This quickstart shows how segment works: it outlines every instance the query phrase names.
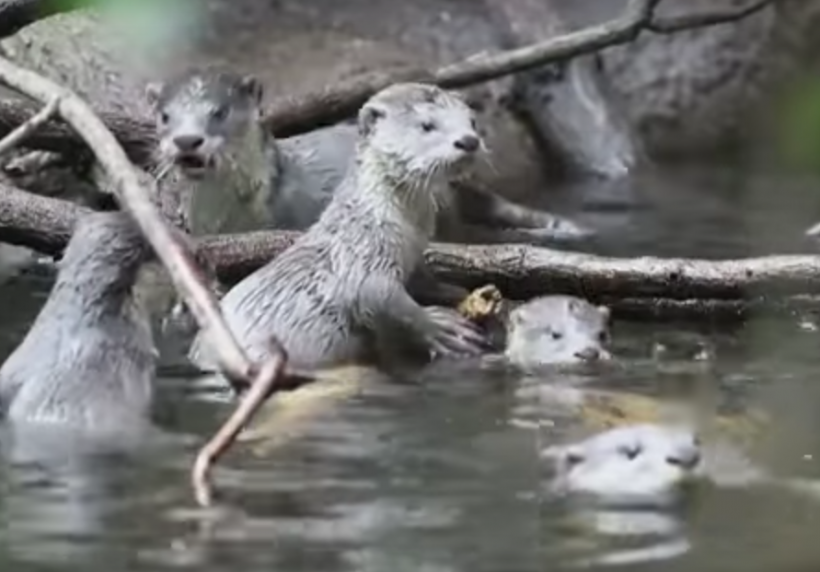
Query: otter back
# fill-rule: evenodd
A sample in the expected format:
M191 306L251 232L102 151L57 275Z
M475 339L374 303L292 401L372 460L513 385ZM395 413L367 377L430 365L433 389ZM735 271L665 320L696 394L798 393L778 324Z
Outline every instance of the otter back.
M132 289L140 266L150 252L132 221L124 213L95 213L86 217L79 223L62 259L58 276L49 297L25 338L0 369L0 403L6 416L13 421L30 421L48 424L63 424L99 432L115 432L145 421L150 406L156 353L148 320L133 298Z

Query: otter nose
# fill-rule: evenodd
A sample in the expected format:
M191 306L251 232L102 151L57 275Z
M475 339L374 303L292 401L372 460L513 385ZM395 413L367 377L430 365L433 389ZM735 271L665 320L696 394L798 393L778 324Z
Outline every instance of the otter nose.
M601 353L600 349L596 347L591 346L575 353L575 356L580 359L586 361L593 361L597 360L601 357Z
M173 142L181 151L188 152L197 150L204 142L204 138L200 135L182 135L174 137Z
M459 149L463 151L471 153L476 151L480 145L480 139L476 136L471 134L469 135L465 135L460 138L454 142L454 146Z
M700 451L696 448L689 448L685 450L678 452L671 456L667 457L667 462L673 465L677 465L686 470L690 470L695 468L700 463L701 457Z

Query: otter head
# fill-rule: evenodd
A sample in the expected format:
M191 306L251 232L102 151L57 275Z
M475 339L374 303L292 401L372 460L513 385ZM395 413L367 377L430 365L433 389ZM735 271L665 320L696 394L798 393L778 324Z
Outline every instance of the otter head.
M595 306L581 299L569 296L548 296L534 299L510 311L507 327L506 357L521 367L532 367L551 364L575 363L608 359L610 355L605 348L609 337L608 329L609 309L604 306Z
M140 230L129 214L122 212L95 212L82 217L77 223L70 240L58 265L59 269L57 284L66 286L93 302L100 297L106 297L114 293L128 293L135 282L142 263L149 259L153 251L142 235Z
M551 447L542 452L542 457L552 460L555 474L551 484L555 493L587 496L603 504L645 504L652 505L673 502L682 485L698 475L701 464L701 448L695 432L684 427L648 424L618 427L598 434L582 442L564 446Z
M428 84L404 83L390 86L373 96L360 110L358 121L361 142L370 153L375 154L401 176L409 175L412 179L429 180L432 175L440 173L447 176L484 150L484 144L477 130L474 112L458 94Z
M243 76L226 73L190 72L163 83L151 83L146 88L146 96L155 114L159 143L158 148L159 162L178 165L183 174L192 178L203 178L208 170L218 166L220 160L232 145L243 140L249 131L255 133L261 116L261 104L263 89L260 82L252 76Z

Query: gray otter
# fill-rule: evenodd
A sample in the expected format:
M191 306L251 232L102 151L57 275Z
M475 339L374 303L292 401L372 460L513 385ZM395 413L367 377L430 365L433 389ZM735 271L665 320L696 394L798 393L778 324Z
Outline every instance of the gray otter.
M555 473L551 484L553 492L560 494L584 494L606 503L640 503L665 504L674 500L681 484L698 475L701 468L702 453L700 443L694 431L682 426L651 424L647 423L623 426L601 432L581 442L560 446L553 446L542 451L542 457L552 460Z
M151 401L156 352L148 320L131 293L140 268L152 251L126 213L94 213L85 217L79 222L59 264L59 272L49 297L24 339L0 368L0 403L4 414L10 421L30 421L45 424L59 424L100 432L119 432L125 427L144 424Z
M269 336L276 336L297 367L318 368L368 360L375 344L399 330L438 353L476 352L483 340L468 321L457 314L420 307L404 289L434 231L438 212L446 198L447 179L480 151L483 143L476 131L473 112L459 96L430 85L409 83L392 85L375 95L361 108L358 118L359 141L355 161L318 221L285 252L234 286L220 301L225 318L252 360L266 358ZM201 369L213 369L214 363L200 333L194 341L189 355Z
M276 141L260 125L262 86L254 77L193 70L175 77L164 83L151 83L145 90L155 113L159 138L158 163L178 169L163 169L171 180L165 187L177 187L183 194L191 231L195 234L248 231L266 227L301 231L316 222L342 180L355 151L357 136L356 125L341 124L302 135ZM510 202L487 190L462 184L453 186L455 221L486 226L480 236L496 236L495 240L522 240L522 233L535 237L574 237L588 234L586 230L561 217ZM430 123L431 130L441 127Z
M510 312L507 323L505 355L511 363L521 367L535 367L544 365L564 363L576 363L610 358L605 346L609 341L608 322L610 311L606 306L595 306L584 300L576 297L555 295L536 298L518 306Z

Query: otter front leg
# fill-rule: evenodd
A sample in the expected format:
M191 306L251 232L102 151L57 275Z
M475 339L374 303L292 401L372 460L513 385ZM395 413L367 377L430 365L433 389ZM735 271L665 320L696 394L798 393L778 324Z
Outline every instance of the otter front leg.
M384 276L372 276L365 279L359 290L354 311L354 319L363 326L378 333L388 331L392 328L398 328L407 332L437 355L449 356L458 355L478 355L488 346L488 341L471 322L453 310L433 307L425 308L419 305L411 298L400 281Z
M584 238L592 234L591 230L581 226L567 218L541 210L517 204L487 190L482 190L463 182L453 182L452 186L456 192L459 214L464 221L475 224L486 225L498 230L496 234L497 240L507 242L504 232L508 230L509 238L515 240L521 236L539 239L548 239L563 240Z

